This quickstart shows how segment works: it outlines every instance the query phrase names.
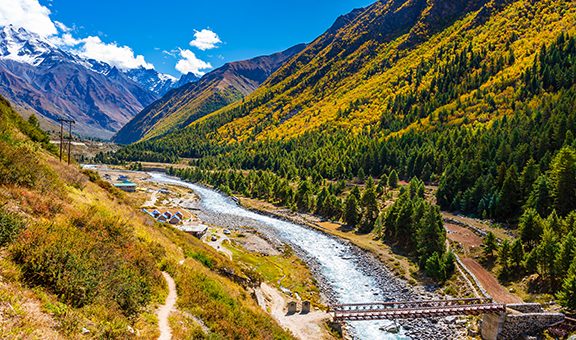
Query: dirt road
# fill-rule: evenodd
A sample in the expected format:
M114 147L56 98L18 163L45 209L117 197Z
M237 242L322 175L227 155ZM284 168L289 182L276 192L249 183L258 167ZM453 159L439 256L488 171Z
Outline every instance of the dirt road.
M474 275L478 280L482 286L492 297L496 302L503 303L520 303L523 301L518 297L511 293L504 287L500 284L493 274L489 272L473 259L469 258L461 258L463 263Z
M223 233L223 230L218 229L216 230L212 230L217 237L218 237L217 240L213 241L211 239L212 235L211 233L207 233L204 237L205 242L213 248L229 257L230 261L231 260L233 259L233 255L231 251L222 245L224 241L229 241L230 243L230 239Z
M174 309L177 299L177 294L175 282L169 274L165 272L162 272L168 286L169 292L164 305L160 306L157 312L158 322L160 333L159 340L170 340L172 337L172 332L170 327L168 318L170 314Z

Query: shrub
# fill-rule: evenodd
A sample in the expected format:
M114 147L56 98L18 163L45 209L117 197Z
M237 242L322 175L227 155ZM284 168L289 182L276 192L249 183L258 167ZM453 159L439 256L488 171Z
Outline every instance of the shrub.
M3 246L13 241L24 226L24 223L20 216L16 215L17 214L7 212L0 208L0 246Z
M62 301L75 307L81 307L91 304L97 299L113 308L117 307L127 316L137 313L139 308L147 304L155 287L160 287L162 280L153 259L133 235L126 222L94 206L66 224L34 225L25 230L11 249L13 258L20 266L27 282L34 286L42 286L59 296Z

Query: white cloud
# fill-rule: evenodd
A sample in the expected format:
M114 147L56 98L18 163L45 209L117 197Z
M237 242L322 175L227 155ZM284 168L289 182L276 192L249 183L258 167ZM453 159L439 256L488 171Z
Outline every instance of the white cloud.
M62 32L64 32L66 33L71 31L71 28L70 28L63 23L59 21L54 21L55 26Z
M49 16L51 12L47 7L43 6L36 0L2 0L0 3L0 26L6 26L11 24L17 27L22 27L29 31L37 34L43 37L47 37L58 33L57 27L52 21Z
M116 43L106 43L96 36L90 36L80 40L81 43L78 51L80 56L105 62L121 69L133 69L141 66L147 69L153 69L154 65L145 61L144 55L135 55L133 50L128 46L120 46Z
M203 51L219 47L217 45L222 42L219 37L216 33L208 29L203 29L200 31L195 30L194 36L194 40L190 41L189 45L199 49Z
M202 70L209 69L213 68L211 64L200 59L196 57L196 56L192 51L180 49L180 56L184 59L180 59L176 65L175 69L183 74L192 73L197 76L201 76L206 73L201 71Z
M70 33L65 33L60 36L58 36L50 37L49 40L54 44L61 47L71 47L79 45L79 44L83 42L79 39L74 38Z
M91 36L82 39L74 37L71 32L74 31L63 23L58 21L53 21L50 17L51 11L46 7L41 5L38 0L0 0L0 26L12 25L16 27L22 27L28 31L35 33L43 37L47 37L53 43L67 49L74 48L74 51L81 56L98 60L104 62L122 69L133 69L141 66L148 69L154 68L153 64L146 62L144 56L140 55L135 55L134 51L128 46L119 46L116 42L109 43L105 43L97 36Z

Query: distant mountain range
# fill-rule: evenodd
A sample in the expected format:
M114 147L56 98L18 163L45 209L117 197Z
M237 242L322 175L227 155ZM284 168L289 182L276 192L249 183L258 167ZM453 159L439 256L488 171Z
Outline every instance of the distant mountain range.
M57 46L50 41L26 30L9 25L0 29L0 93L24 111L37 114L46 124L55 124L59 118L76 119L75 131L79 134L90 137L109 138L142 109L175 87L185 85L186 82L199 80L194 75L185 75L179 80L169 75L159 73L153 69L140 68L129 70L121 70L108 64L96 60L83 58Z
M151 138L184 127L208 114L217 110L250 94L265 81L273 73L291 58L305 48L306 44L300 44L281 52L266 56L257 57L249 60L228 63L204 76L198 82L190 82L186 85L169 92L165 96L148 106L114 136L113 141L123 144L128 144L143 139Z

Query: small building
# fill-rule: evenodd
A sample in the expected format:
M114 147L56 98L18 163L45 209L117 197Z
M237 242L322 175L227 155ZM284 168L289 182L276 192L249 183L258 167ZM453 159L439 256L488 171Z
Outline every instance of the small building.
M120 175L117 180L119 181L126 182L124 181L129 181L129 177L125 175Z
M200 239L207 233L208 229L208 227L204 225L200 224L201 225L192 226L188 225L180 227L179 228L179 229Z
M164 214L160 216L157 219L158 222L163 223L167 222L169 218L165 216L167 215Z
M181 219L183 219L183 214L179 211L178 211L173 215L176 216Z
M160 211L156 210L155 210L150 213L152 217L157 218L162 215Z
M137 187L138 186L134 183L129 181L125 181L125 182L120 183L116 183L113 185L117 188L126 192L135 192Z
M166 211L163 215L164 215L168 218L166 219L169 219L173 216L171 212L170 211Z
M169 220L169 223L173 225L180 224L182 220L181 220L180 216L179 218L176 214Z

